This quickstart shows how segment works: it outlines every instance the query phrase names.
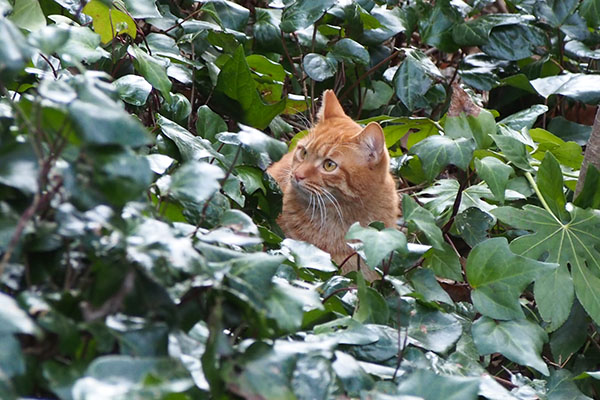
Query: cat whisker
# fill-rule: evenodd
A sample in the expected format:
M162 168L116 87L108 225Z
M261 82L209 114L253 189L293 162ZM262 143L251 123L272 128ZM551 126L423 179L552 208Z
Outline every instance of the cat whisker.
M341 222L343 226L343 221L344 223L342 212L339 203L336 198L331 192L324 188L322 188L324 194L326 199L328 199L334 207L340 219L340 224Z
M325 203L320 193L315 193L317 199L319 203L320 220L321 222L319 226L319 233L325 225L327 214L326 216L327 211L326 208Z
M307 208L307 214L309 209L311 210L310 222L312 222L314 218L315 208L315 202L314 195L311 191L310 195L309 204Z

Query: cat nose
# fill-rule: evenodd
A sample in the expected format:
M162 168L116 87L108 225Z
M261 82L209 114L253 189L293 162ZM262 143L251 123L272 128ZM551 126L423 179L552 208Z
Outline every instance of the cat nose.
M299 171L295 171L297 172L294 172L294 176L296 180L297 181L301 181L305 179L306 177L307 176L303 173Z

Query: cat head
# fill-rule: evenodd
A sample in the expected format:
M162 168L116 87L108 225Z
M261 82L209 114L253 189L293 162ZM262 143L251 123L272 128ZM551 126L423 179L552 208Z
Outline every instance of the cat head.
M290 179L293 187L301 193L330 191L343 197L354 198L368 195L365 191L384 180L388 174L389 158L385 144L385 139L381 126L373 121L363 128L346 115L334 92L328 89L323 95L323 104L319 113L319 120L307 136L299 141L294 151Z

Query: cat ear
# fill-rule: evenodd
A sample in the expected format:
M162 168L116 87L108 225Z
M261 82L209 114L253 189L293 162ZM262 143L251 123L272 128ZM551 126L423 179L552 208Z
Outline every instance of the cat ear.
M358 136L366 157L369 164L377 164L384 157L386 149L384 133L380 125L376 122L371 122L362 130Z
M334 91L330 90L323 91L323 96L322 105L318 115L321 121L331 118L338 117L347 117L340 103L336 96Z

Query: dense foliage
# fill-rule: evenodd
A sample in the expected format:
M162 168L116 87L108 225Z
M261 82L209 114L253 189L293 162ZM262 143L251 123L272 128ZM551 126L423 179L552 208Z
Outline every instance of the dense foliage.
M427 399L583 399L600 397L600 176L592 166L580 194L574 195L595 105L600 102L600 0L343 1L323 0L226 1L156 0L0 0L0 398L13 399L23 396L60 399L205 398L325 399L335 397L386 399L406 395ZM382 124L403 200L400 232L353 225L348 235L364 263L383 272L383 279L370 284L357 273L340 277L328 254L306 243L284 238L275 220L281 209L281 193L264 169L282 156L316 117L320 92L332 87L351 116L362 123L375 120Z

